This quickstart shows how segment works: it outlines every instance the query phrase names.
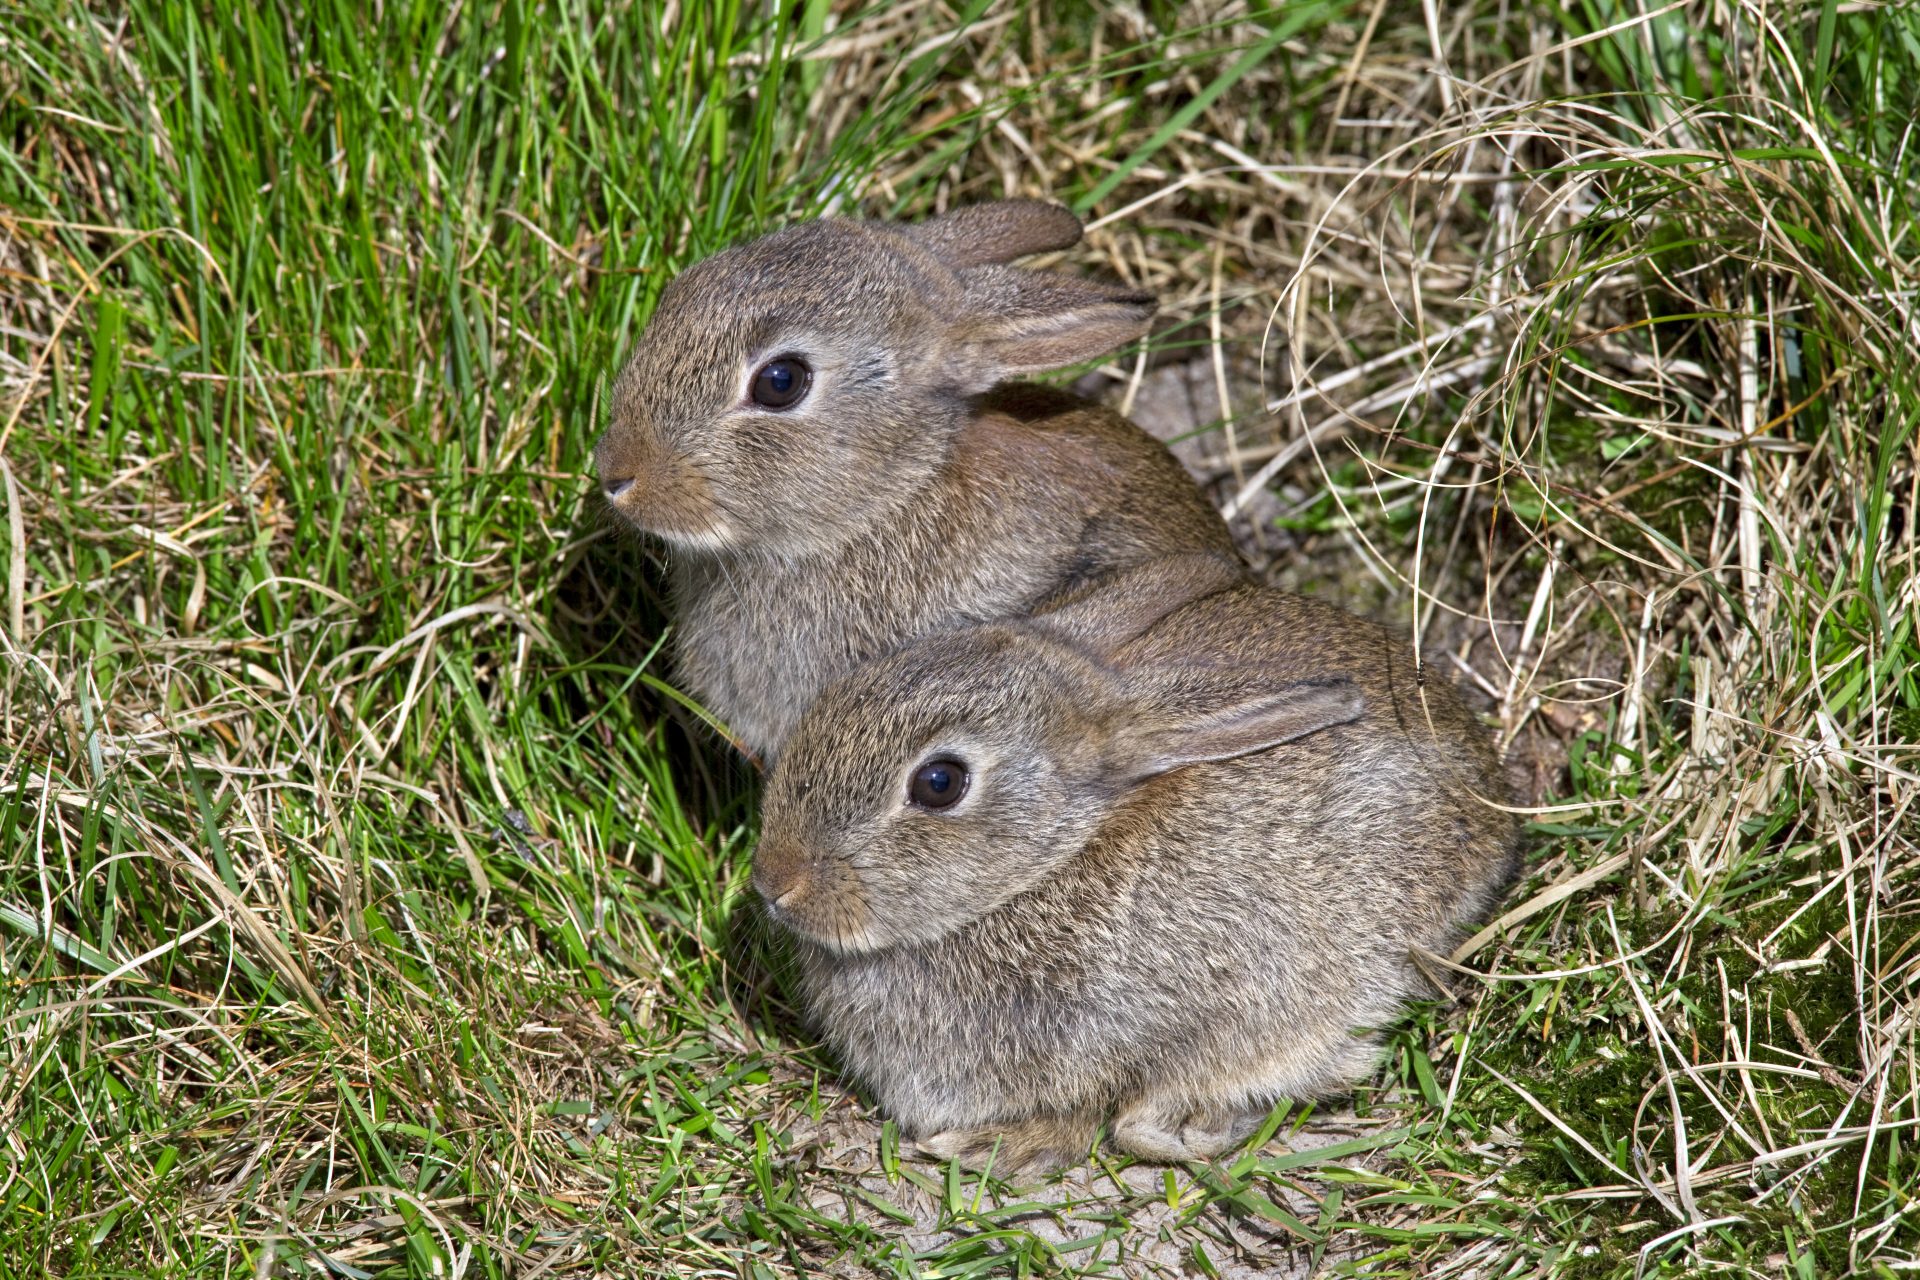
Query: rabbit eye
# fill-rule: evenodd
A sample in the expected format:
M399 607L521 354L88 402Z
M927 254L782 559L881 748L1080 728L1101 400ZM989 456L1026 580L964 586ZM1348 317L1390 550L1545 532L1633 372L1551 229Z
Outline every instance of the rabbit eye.
M965 794L971 777L965 764L954 759L937 759L921 765L913 774L909 788L909 798L915 805L932 810L941 810L951 807Z
M766 363L755 373L750 390L751 397L758 406L773 409L784 409L798 402L805 394L810 384L811 372L805 363L793 357L780 357Z

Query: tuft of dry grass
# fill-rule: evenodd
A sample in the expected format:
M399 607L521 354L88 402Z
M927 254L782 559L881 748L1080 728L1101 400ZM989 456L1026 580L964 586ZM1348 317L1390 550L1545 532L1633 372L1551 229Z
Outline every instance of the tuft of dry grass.
M985 0L717 13L646 3L499 4L390 16L364 43L354 13L20 4L0 20L0 493L7 519L0 701L0 1271L72 1274L868 1274L1889 1275L1915 1267L1916 756L1916 176L1920 19L1909 5L1244 3L1026 8ZM751 834L750 781L685 722L659 662L664 621L644 554L607 536L583 475L603 378L678 265L784 218L832 208L903 217L999 194L1052 195L1089 216L1077 263L1154 289L1165 312L1153 342L1081 377L1170 441L1271 578L1397 620L1502 733L1535 834L1526 880L1450 964L1455 1000L1410 1015L1380 1081L1344 1108L1278 1107L1260 1141L1214 1166L1162 1171L1106 1159L1048 1188L1010 1188L911 1162L805 1037L734 900Z

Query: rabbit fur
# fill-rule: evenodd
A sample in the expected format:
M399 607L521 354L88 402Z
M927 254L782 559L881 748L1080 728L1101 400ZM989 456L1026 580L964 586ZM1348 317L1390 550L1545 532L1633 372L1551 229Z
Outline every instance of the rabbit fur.
M1101 1122L1120 1149L1159 1161L1209 1157L1241 1141L1275 1100L1342 1093L1375 1066L1377 1029L1428 986L1413 959L1415 948L1441 952L1495 897L1516 866L1516 829L1490 737L1443 679L1420 677L1402 639L1329 605L1255 585L1221 559L1191 555L1142 566L1042 617L930 635L835 682L801 721L769 780L753 879L771 917L795 936L804 1005L843 1064L929 1153L1030 1172L1083 1158ZM937 813L909 802L909 778L935 757L963 762L972 778L958 803Z
M1222 519L1161 444L1114 412L1059 391L1007 380L1096 357L1143 335L1155 303L1140 292L1008 265L1016 257L1073 245L1081 225L1064 207L1019 199L967 207L913 226L833 219L796 224L696 263L671 282L612 390L611 424L596 446L596 465L613 511L669 547L679 681L752 753L770 762L805 706L833 678L915 636L955 625L1024 615L1115 570L1171 552L1234 553ZM812 379L799 403L777 410L755 404L752 378L772 358L803 360Z

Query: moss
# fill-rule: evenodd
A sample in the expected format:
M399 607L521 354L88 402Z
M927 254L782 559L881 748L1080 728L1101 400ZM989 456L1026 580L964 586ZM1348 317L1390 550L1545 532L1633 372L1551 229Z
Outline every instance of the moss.
M1809 1056L1832 1068L1816 1077L1754 1071L1754 1090L1776 1149L1811 1139L1841 1120L1863 1067L1855 1034L1859 1011L1845 941L1852 935L1844 886L1809 901L1842 868L1837 851L1780 848L1793 814L1784 811L1747 824L1751 875L1711 886L1713 908L1692 924L1681 967L1669 977L1669 939L1683 922L1672 910L1536 922L1518 945L1538 951L1540 970L1592 969L1581 974L1493 989L1481 1018L1505 1033L1481 1052L1481 1061L1507 1075L1629 1175L1673 1169L1673 1126L1662 1063L1677 1049L1689 1065L1704 1067L1738 1058L1802 1069ZM1639 1258L1650 1233L1630 1228L1657 1208L1644 1198L1580 1202L1578 1232L1590 1245L1557 1259L1554 1274L1576 1277L1657 1274L1696 1255L1768 1271L1803 1253L1816 1276L1846 1273L1846 1232L1815 1229L1851 1219L1860 1175L1859 1149L1847 1148L1816 1164L1803 1158L1704 1183L1694 1191L1700 1214L1744 1218L1661 1257ZM1518 1132L1523 1146L1498 1176L1503 1195L1547 1213L1547 1198L1618 1180L1618 1175L1494 1079L1464 1092L1458 1110ZM1692 1159L1723 1167L1754 1155L1694 1082L1676 1074ZM1877 1141L1868 1160L1862 1212L1884 1217L1901 1209L1911 1160L1891 1134ZM1915 929L1903 914L1899 929L1882 928L1881 955L1905 954ZM1741 1090L1724 1086L1721 1092L1749 1134L1761 1131ZM1659 1017L1665 1045L1656 1053L1642 999ZM1621 945L1632 957L1639 998L1616 961ZM1783 1179L1792 1183L1756 1203L1757 1196ZM1728 1019L1738 1028L1739 1042L1729 1044ZM1912 1083L1898 1078L1889 1087L1902 1092Z

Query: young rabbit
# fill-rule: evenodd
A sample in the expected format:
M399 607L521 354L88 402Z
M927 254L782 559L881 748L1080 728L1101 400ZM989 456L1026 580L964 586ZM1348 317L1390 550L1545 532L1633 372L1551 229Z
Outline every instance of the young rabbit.
M668 544L676 608L678 672L691 693L731 728L741 747L770 761L807 702L831 679L915 636L951 625L1024 615L1060 593L1164 552L1236 553L1219 516L1160 443L1116 414L1058 391L1005 381L1096 357L1144 334L1155 303L1144 293L1006 265L1016 257L1073 245L1082 228L1061 206L1017 200L971 206L911 227L833 219L794 225L695 264L668 285L647 331L614 385L611 425L595 448L600 479L615 512Z
M1514 868L1516 835L1493 747L1445 680L1417 678L1411 652L1389 632L1329 606L1253 585L1201 557L1133 570L1109 591L1032 620L965 628L924 638L832 684L799 724L770 778L752 880L771 917L795 934L805 1004L842 1063L929 1153L1031 1171L1082 1158L1103 1119L1115 1146L1159 1161L1211 1157L1243 1139L1274 1100L1340 1093L1373 1067L1376 1029L1425 986L1413 950L1444 952L1459 929L1488 907Z

